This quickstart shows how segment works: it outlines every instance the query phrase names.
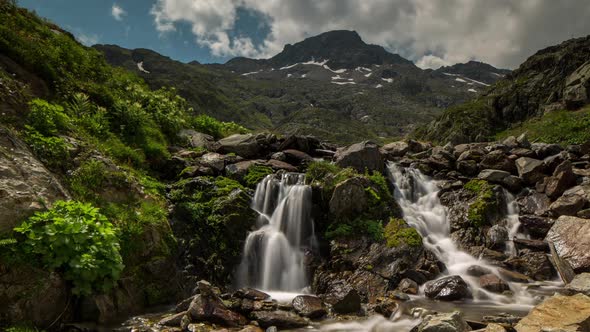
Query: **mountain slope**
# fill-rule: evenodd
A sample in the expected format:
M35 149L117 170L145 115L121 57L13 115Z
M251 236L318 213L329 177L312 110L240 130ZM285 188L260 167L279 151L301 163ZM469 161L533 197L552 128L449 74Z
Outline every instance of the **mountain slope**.
M537 118L554 111L570 109L575 110L590 102L590 36L574 39L539 51L529 58L515 71L507 75L505 79L497 82L491 88L475 101L447 109L437 120L417 131L416 135L422 138L444 142L449 141L456 143L492 140L497 133L510 128L530 119Z
M145 49L128 50L112 45L96 45L97 49L103 52L110 63L136 72L153 88L173 85L194 109L226 121L235 121L252 129L272 130L285 134L311 134L336 143L348 143L364 139L384 140L405 135L417 125L431 121L445 108L471 99L487 88L488 82L501 78L487 72L501 72L492 67L477 66L467 73L478 78L482 75L493 76L483 82L466 77L460 70L452 74L418 68L411 62L378 46L365 44L358 34L352 31L331 31L285 47L283 51L270 59L257 60L244 58L232 59L225 64L201 65L197 63L184 64Z

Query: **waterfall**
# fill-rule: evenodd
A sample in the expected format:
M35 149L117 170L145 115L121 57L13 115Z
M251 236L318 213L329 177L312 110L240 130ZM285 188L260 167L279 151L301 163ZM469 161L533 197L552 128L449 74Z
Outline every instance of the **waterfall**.
M261 182L257 186L251 207L258 213L257 230L248 234L244 247L242 260L238 269L238 285L252 287L267 291L300 292L309 285L305 265L305 254L315 248L316 242L313 221L311 217L311 187L304 184L304 174L286 173L279 178L274 175L269 175Z
M391 180L395 188L394 195L402 210L404 219L408 224L419 232L423 239L424 246L433 253L447 268L446 275L460 275L468 284L473 291L474 301L489 301L500 304L513 303L528 305L534 304L534 299L523 286L517 283L507 282L514 295L510 297L489 292L480 287L478 278L469 275L466 270L472 266L480 266L487 269L499 277L498 268L459 249L450 236L450 226L447 216L448 211L441 203L438 196L438 187L435 181L413 168L403 168L391 163L388 166ZM508 210L507 225L510 229L509 234L514 237L518 229L518 212L516 204L512 198Z

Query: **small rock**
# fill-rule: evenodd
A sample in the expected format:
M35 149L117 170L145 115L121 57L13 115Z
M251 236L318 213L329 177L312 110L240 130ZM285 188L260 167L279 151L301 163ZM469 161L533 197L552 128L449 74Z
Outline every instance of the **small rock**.
M285 329L298 328L303 327L309 325L309 321L306 319L294 313L285 311L278 310L276 311L256 311L251 313L251 316L258 322L261 327L266 328L273 326L280 329Z
M185 312L181 312L179 313L173 314L162 319L157 323L160 325L165 326L176 327L180 326L183 319L183 317L187 315L187 314L186 310Z
M468 275L476 277L480 277L484 275L492 273L493 272L489 269L478 265L473 265L469 267L466 272Z
M509 285L503 280L497 276L493 274L487 274L480 277L479 282L481 287L491 292L497 293L501 293L510 289Z
M412 294L414 295L418 293L418 289L419 289L418 285L414 280L407 278L405 278L400 281L398 288L401 292L408 294Z
M582 273L575 276L573 280L565 287L564 292L567 295L573 295L579 293L581 293L585 295L590 296L590 273Z
M244 288L237 290L234 294L234 296L240 298L244 298L252 300L264 300L270 298L270 295L261 291L251 288Z
M455 312L426 316L422 323L417 326L416 331L421 332L462 332L471 331L470 327L464 319L461 313L457 311Z

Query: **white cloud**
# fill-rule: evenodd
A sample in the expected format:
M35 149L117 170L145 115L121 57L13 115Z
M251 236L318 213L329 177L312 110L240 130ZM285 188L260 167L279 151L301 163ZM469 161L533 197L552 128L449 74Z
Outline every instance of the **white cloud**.
M94 34L92 34L78 33L76 36L77 40L81 43L86 46L91 46L97 44L99 40L100 39L98 35Z
M121 7L115 3L113 3L111 10L111 15L118 21L122 21L124 16L128 15L127 14L127 12Z
M281 51L284 44L298 42L304 38L334 29L356 30L366 42L381 45L414 61L420 66L431 67L477 59L501 67L513 68L537 50L572 37L590 34L590 7L585 1L569 0L560 1L548 0L442 0L438 1L426 0L324 0L320 1L306 0L292 1L284 0L157 0L151 11L157 28L162 33L174 31L176 22L190 23L197 43L211 49L212 54L219 56L230 56L269 57ZM261 45L255 45L248 36L230 37L237 19L237 8L259 12L271 30Z

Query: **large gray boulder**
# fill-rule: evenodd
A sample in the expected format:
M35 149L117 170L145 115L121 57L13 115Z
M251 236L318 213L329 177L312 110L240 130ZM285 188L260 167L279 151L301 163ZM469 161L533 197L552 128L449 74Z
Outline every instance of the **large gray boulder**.
M189 306L188 315L193 321L204 321L230 327L235 327L245 325L247 322L246 318L240 314L229 309L218 296L212 286L207 281L199 281L198 286L200 294L194 297Z
M574 109L582 106L590 102L590 60L582 65L566 78L563 94L563 98L567 108Z
M554 244L557 254L563 259L569 263L576 273L586 272L590 272L590 219L584 219L571 216L561 216L554 224L547 235L546 240Z
M576 186L565 191L561 197L551 204L550 209L551 213L555 216L566 215L574 216L587 204L590 193L587 186Z
M590 331L590 297L580 294L573 296L554 295L532 309L515 327L516 332L568 331L575 332Z
M261 133L257 134L237 134L229 136L218 141L219 146L218 151L224 153L234 153L239 156L250 159L260 156L264 151L262 151L276 139L273 135Z
M338 217L350 217L364 211L368 208L369 201L365 190L370 184L369 180L361 177L353 177L337 185L335 188L329 203L330 213Z
M530 184L534 184L540 180L544 177L543 171L545 166L543 161L531 158L525 157L521 157L516 160L516 166L518 173L519 177L526 183Z
M335 162L337 165L344 168L351 167L362 173L366 171L383 171L384 167L384 160L378 145L376 143L369 141L366 141L354 144L338 150L334 156Z
M57 200L64 200L69 199L68 193L53 174L48 171L40 161L36 159L25 143L12 134L8 129L0 127L0 234L10 231L21 222L35 212L49 207Z
M180 131L179 135L180 139L185 141L188 146L194 148L199 148L208 150L212 151L218 148L214 138L210 135L204 134L191 129L185 129Z
M573 280L564 288L564 293L568 295L575 295L573 294L581 293L585 295L590 296L590 273L582 273L575 276Z
M293 307L297 313L303 316L311 318L319 318L327 314L325 307L322 301L319 297L308 295L299 295L293 299L292 303Z

